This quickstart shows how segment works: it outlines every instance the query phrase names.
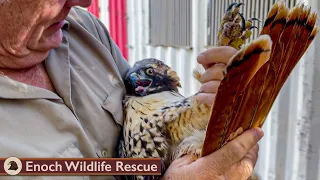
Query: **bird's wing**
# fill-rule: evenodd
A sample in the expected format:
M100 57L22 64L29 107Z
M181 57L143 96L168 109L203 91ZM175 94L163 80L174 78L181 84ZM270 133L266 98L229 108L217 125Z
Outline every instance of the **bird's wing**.
M302 4L300 4L289 10L283 3L277 2L272 8L269 13L266 21L259 37L248 45L241 49L232 59L228 65L226 73L219 87L218 92L211 110L211 114L202 151L202 156L207 155L222 147L227 142L235 137L243 131L255 127L261 127L267 116L282 86L297 63L310 45L318 31L318 27L315 24L317 15Z

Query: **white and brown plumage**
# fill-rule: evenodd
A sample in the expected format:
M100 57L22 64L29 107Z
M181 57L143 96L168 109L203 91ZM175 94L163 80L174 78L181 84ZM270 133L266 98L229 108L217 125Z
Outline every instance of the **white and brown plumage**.
M213 107L197 103L194 96L186 98L179 94L177 89L180 85L178 76L172 69L159 60L151 59L142 60L136 64L126 77L126 84L129 94L124 101L126 117L123 132L123 139L119 150L122 157L137 157L141 158L156 157L162 158L164 171L172 161L184 155L192 153L199 157L204 156L218 149L247 129L260 126L261 127L269 111L283 84L318 32L318 28L315 24L316 14L311 12L310 9L301 4L289 10L282 2L277 2L270 11L266 21L259 37L247 45L242 47L246 39L251 35L252 23L253 18L247 22L239 12L240 4L234 3L227 10L218 35L220 46L232 46L240 51L232 57L225 71L215 99ZM201 74L196 72L195 76L198 80ZM141 179L144 177L135 177Z
M187 137L192 136L195 131L204 131L208 122L209 116L210 106L196 103L194 96L186 98L179 94L177 89L180 85L179 79L176 73L169 66L165 65L162 61L154 59L146 59L138 62L128 74L126 78L126 84L131 95L126 96L124 102L126 119L125 120L123 132L122 157L133 157L146 158L151 157L158 158L162 158L164 167L170 164L171 160L188 152L180 152L180 150L186 151L187 149L178 147ZM201 150L201 145L196 148Z

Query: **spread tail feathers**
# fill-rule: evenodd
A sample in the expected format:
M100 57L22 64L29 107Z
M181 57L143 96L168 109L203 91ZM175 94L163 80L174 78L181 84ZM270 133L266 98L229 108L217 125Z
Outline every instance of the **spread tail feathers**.
M317 16L315 12L311 12L311 9L302 4L298 4L294 8L288 9L283 2L277 2L269 12L268 17L258 39L241 49L232 59L232 63L228 65L227 71L224 78L221 82L211 113L211 117L208 125L205 139L202 151L202 156L207 155L220 148L226 143L234 137L234 133L241 129L246 130L250 128L262 126L278 94L284 83L297 63L301 58L320 29L315 25Z

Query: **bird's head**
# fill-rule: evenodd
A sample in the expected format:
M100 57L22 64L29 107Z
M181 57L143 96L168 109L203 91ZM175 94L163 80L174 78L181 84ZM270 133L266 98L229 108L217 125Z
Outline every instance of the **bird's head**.
M139 96L143 96L164 91L178 91L178 87L181 87L180 80L175 71L174 71L168 66L159 60L150 58L151 59L146 59L136 62L131 70L127 74L125 78L125 83L127 90L128 94Z

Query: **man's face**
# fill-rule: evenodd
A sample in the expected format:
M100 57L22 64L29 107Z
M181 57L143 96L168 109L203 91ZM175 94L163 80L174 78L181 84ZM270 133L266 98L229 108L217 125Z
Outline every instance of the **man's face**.
M0 51L0 66L13 66L11 68L19 68L23 66L27 67L32 65L26 61L36 61L36 59L42 60L45 59L51 49L58 47L62 40L62 33L61 29L63 22L70 10L71 6L79 6L86 7L91 4L91 0L0 0L0 44L1 42ZM19 62L15 62L15 65L11 63L11 65L6 65L10 59L20 59Z

